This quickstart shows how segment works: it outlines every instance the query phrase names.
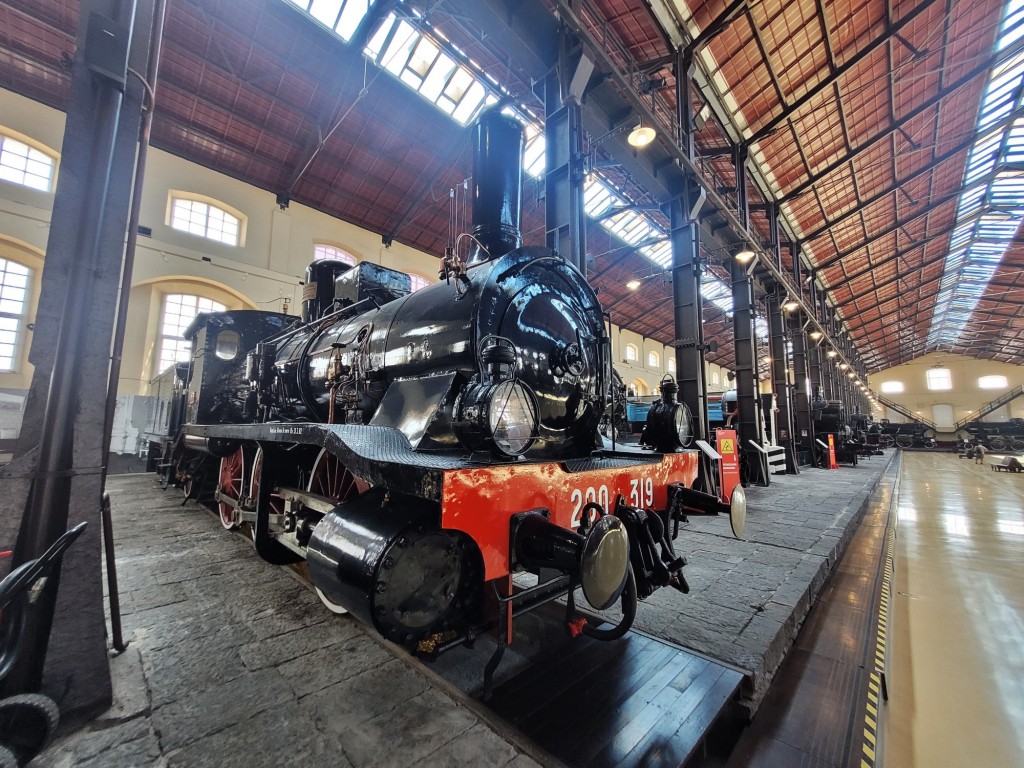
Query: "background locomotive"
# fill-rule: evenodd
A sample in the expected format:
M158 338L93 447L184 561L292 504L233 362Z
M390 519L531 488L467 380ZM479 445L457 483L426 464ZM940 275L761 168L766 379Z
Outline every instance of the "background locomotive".
M588 604L602 610L621 600L621 621L610 629L583 624L583 631L606 639L622 635L631 625L637 602L661 585L687 589L668 529L694 497L697 457L689 450L690 414L675 398L675 382L664 383L662 400L651 408L644 440L653 447L624 450L601 436L600 425L614 410L609 334L597 298L583 276L560 256L544 248L520 247L519 218L523 129L517 121L492 109L475 126L472 248L464 264L452 247L441 263L442 281L411 294L408 276L370 264L314 263L307 271L301 322L272 312L234 311L200 316L189 330L194 342L191 364L171 381L184 385L182 429L169 450L172 464L186 482L218 459L216 498L224 527L249 526L258 554L277 565L306 560L309 577L327 606L352 612L389 638L429 655L497 627L500 647L510 639L512 616L580 588ZM533 587L516 587L510 576L521 569L543 575ZM579 623L570 598L567 621Z

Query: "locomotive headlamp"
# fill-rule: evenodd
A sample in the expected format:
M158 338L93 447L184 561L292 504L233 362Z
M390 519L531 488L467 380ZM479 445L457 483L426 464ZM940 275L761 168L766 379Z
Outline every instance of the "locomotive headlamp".
M488 413L488 427L496 447L504 454L513 456L522 454L533 440L537 419L537 407L528 389L521 382L505 381L498 384L493 388L489 402Z
M504 380L496 383L470 384L456 403L456 419L453 424L460 441L469 450L491 449L499 454L511 457L522 455L532 444L536 437L538 424L538 407L531 391L525 384L516 380Z
M652 404L641 439L642 443L654 446L658 451L671 452L688 446L692 439L692 427L690 411L685 404L676 401L678 386L670 376L666 376L662 381L660 386L662 401Z
M507 338L492 335L484 338L479 345L480 373L459 396L454 405L453 429L464 447L472 451L487 449L504 456L517 457L526 452L535 440L539 423L539 406L530 388L514 377L518 352Z

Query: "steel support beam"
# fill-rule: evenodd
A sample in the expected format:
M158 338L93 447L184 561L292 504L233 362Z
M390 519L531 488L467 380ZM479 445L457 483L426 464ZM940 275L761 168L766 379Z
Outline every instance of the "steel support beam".
M786 300L786 293L779 291L768 300L769 345L771 357L773 388L777 407L775 443L786 450L787 473L797 474L799 464L794 440L793 411L789 371L790 367L787 350L787 333L785 313L782 305Z
M702 306L699 252L700 227L698 220L690 218L689 196L684 193L670 202L670 216L672 255L672 282L675 330L675 358L680 401L686 404L692 414L695 437L708 439L705 368L705 344L702 317Z
M813 440L814 436L813 421L810 405L810 394L808 390L809 374L808 366L810 345L804 331L803 319L799 313L795 313L788 318L790 337L792 345L792 358L793 394L792 407L794 427L794 441L798 452L805 452L813 457Z
M747 266L732 258L731 267L736 380L738 413L738 434L747 482L768 485L770 481L761 454L749 444L751 440L761 445L761 414L757 372L757 358L753 285ZM747 149L744 144L736 148L735 158L737 205L739 215L745 229L749 221L749 214L746 190L746 171Z
M576 266L586 277L586 219L583 194L584 165L581 99L593 68L593 62L582 53L578 42L563 25L560 32L559 60L544 80L545 132L545 213L546 245Z
M63 725L71 727L108 708L112 695L107 655L100 555L102 469L106 461L103 443L106 394L118 290L144 96L144 87L127 73L147 71L153 15L153 1L82 0L73 57L69 63L71 80L61 158L30 358L35 367L15 459L0 474L0 519L21 523L11 564L15 567L39 557L70 526L86 520L90 526L66 554L62 570L41 582L18 642L20 650L3 682L3 694L42 691L59 701Z
M670 239L672 250L672 281L674 316L675 356L680 401L686 404L692 414L695 437L702 439L709 439L706 395L707 389L705 362L705 348L701 283L699 210L693 210L700 190L685 175L682 193L669 203ZM692 57L681 53L676 62L676 83L681 145L693 153L690 77Z

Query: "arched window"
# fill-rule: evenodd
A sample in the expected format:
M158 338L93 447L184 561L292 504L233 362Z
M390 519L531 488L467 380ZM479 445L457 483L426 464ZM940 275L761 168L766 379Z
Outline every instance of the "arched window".
M168 223L174 229L231 246L243 245L244 239L245 217L239 212L221 203L202 196L172 191L170 195L170 201Z
M51 191L56 165L56 157L31 144L22 136L6 129L0 127L0 179L45 192Z
M16 368L16 361L18 360L26 309L26 302L31 274L29 268L17 262L0 258L0 372L13 372Z
M217 312L226 310L225 305L204 297L186 294L165 294L163 301L163 306L161 315L158 372L164 371L176 362L188 361L191 351L191 340L183 338L184 332L200 312Z
M674 375L676 372L676 362L673 357L669 357L666 364L667 372Z
M720 383L718 371L712 371L711 379L713 385L717 385Z
M646 382L642 379L635 379L629 387L633 390L636 396L641 397L649 394L649 388Z
M421 275L414 273L408 273L411 281L411 291L415 292L432 284L431 281L427 278Z
M660 358L659 354L655 351L650 351L648 355L648 367L652 369L660 368Z
M625 362L636 362L639 358L639 349L635 344L629 343L625 346Z
M314 243L314 260L323 260L328 259L340 261L354 266L358 260L352 254L336 246L324 243Z
M952 388L950 369L944 368L933 368L926 371L926 378L927 388L932 391L949 390Z

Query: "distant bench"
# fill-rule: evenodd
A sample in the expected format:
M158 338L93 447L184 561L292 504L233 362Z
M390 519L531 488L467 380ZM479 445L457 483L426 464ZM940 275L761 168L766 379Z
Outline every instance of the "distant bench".
M994 471L998 471L1019 472L1024 471L1024 466L1018 458L1010 456L1005 456L1000 462L991 464L991 469Z

